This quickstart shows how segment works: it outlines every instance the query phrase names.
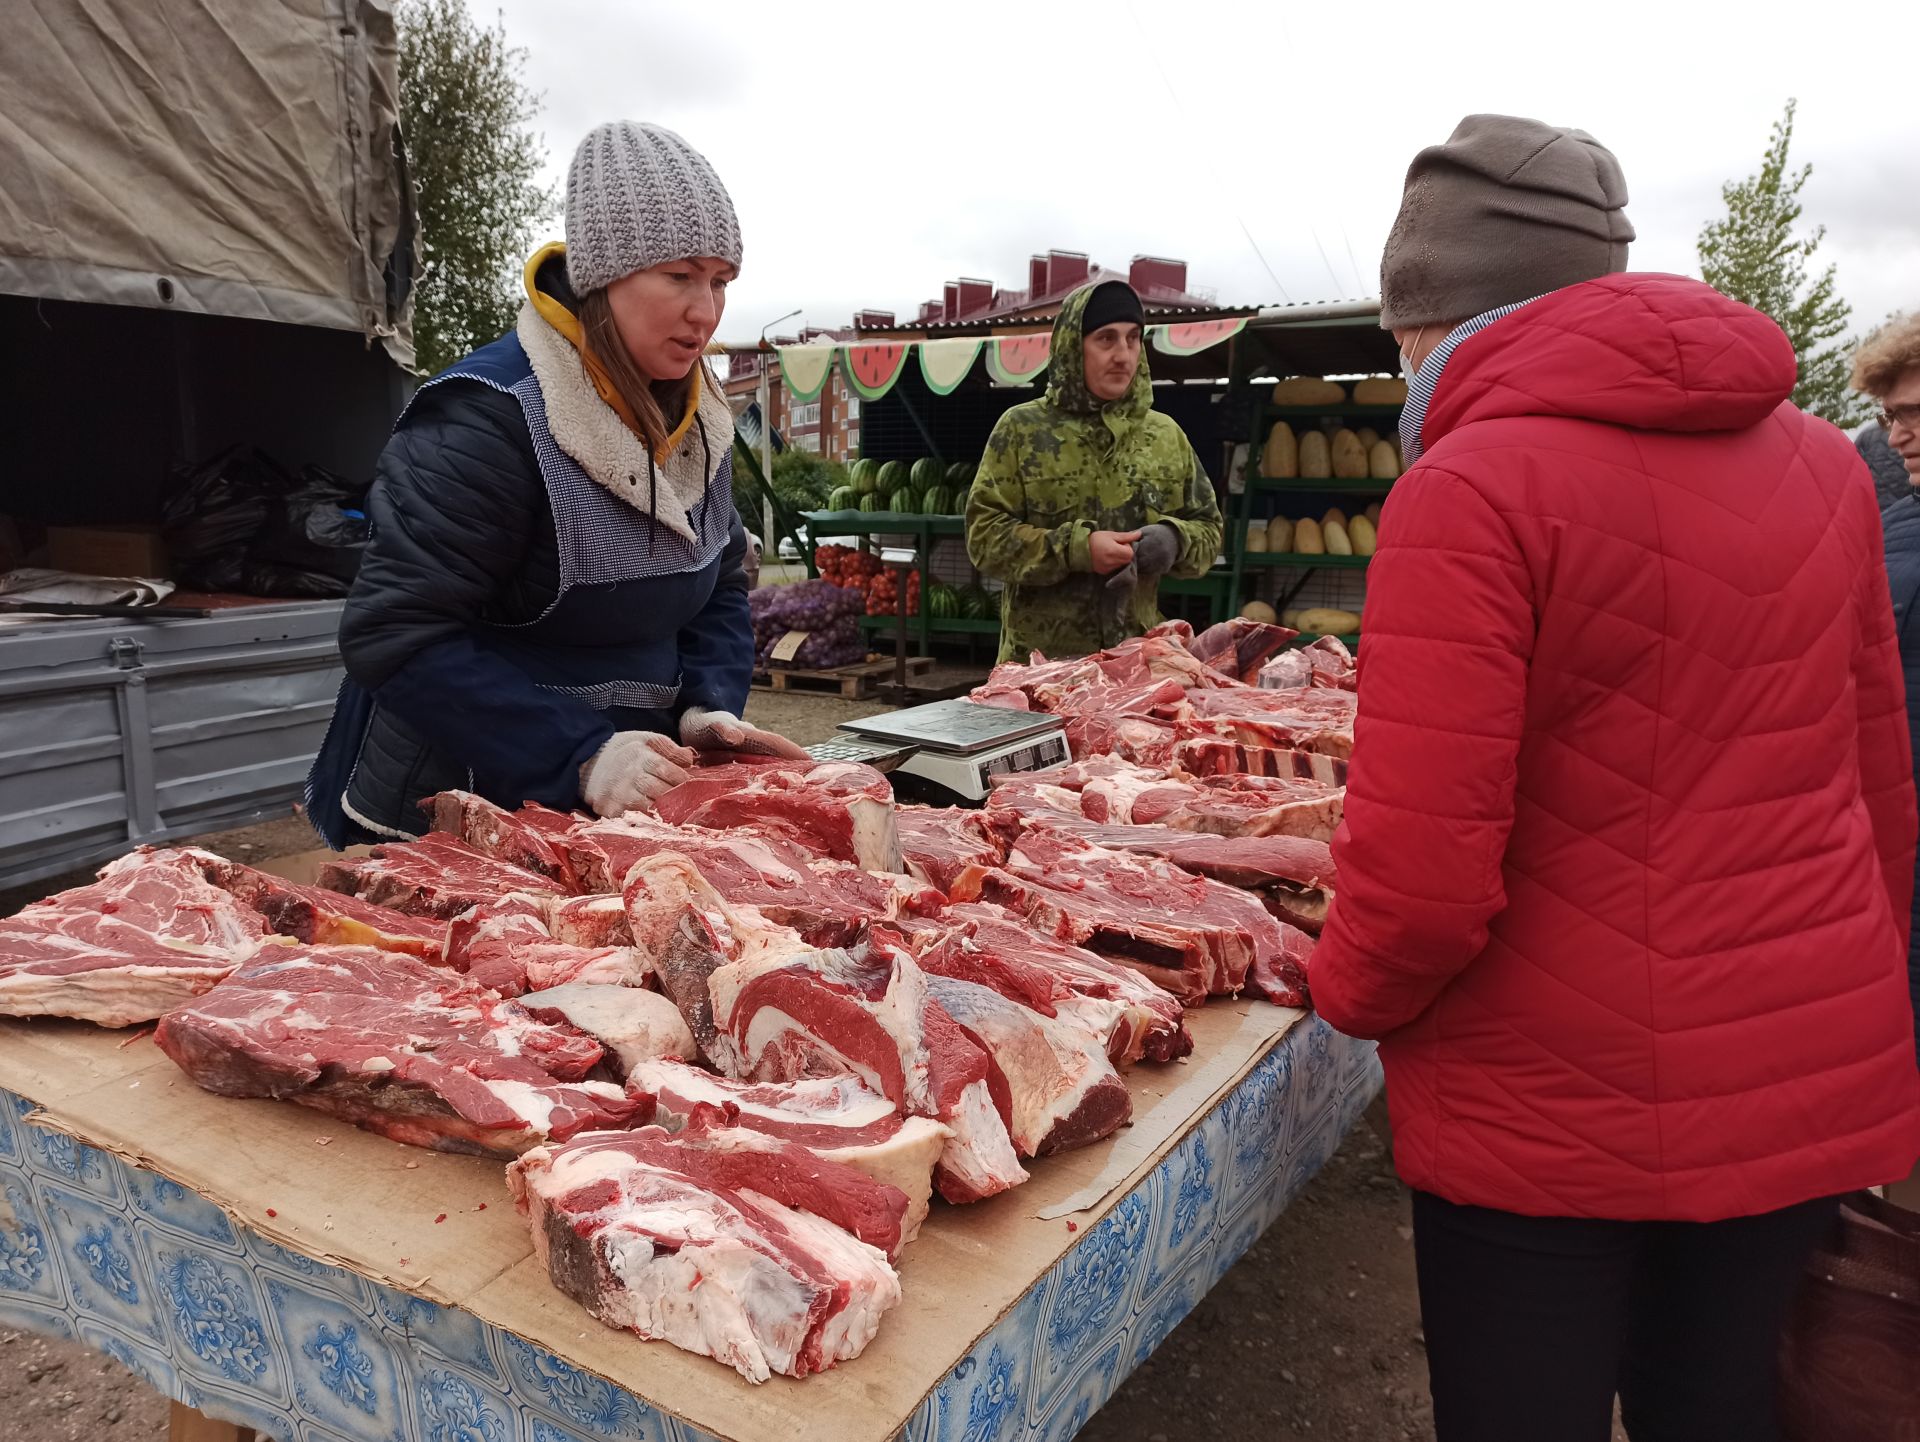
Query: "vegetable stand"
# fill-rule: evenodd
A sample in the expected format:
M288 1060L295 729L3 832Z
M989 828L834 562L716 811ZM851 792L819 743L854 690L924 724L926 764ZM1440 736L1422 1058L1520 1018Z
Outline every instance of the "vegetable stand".
M1050 1159L1026 1185L984 1204L941 1208L903 1258L904 1297L864 1355L825 1374L752 1386L718 1363L600 1326L551 1286L501 1185L499 1162L410 1149L293 1105L217 1098L193 1087L149 1041L70 1024L0 1022L0 1324L83 1341L200 1412L291 1442L674 1442L859 1442L1069 1438L1198 1302L1331 1155L1380 1085L1373 1047L1341 1037L1316 1017L1244 1000L1190 1014L1197 1049L1190 1062L1129 1073L1136 1122L1106 1143Z

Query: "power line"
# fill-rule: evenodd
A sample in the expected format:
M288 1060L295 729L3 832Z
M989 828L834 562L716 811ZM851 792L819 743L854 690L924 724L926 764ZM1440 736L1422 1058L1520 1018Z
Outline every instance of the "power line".
M1192 127L1184 105L1159 59L1158 50L1151 42L1140 22L1132 0L1127 0L1128 14L1140 38L1142 47L1150 59L1177 111L1191 133ZM1291 296L1267 260L1242 215L1236 210L1235 217L1250 247L1285 302L1291 304Z

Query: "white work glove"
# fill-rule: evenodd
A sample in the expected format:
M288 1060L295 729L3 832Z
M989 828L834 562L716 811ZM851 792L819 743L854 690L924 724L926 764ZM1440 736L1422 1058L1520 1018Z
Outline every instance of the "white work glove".
M680 739L686 746L698 751L726 751L783 757L801 760L809 759L804 749L786 738L750 725L730 713L694 707L683 713L679 726Z
M632 810L651 811L656 798L688 779L688 769L695 759L692 753L657 732L621 731L608 740L581 769L581 795L597 815L611 818Z

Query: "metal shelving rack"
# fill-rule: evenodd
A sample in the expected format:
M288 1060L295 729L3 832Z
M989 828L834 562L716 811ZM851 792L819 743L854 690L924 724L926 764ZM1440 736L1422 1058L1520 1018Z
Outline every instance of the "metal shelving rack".
M1259 460L1272 425L1284 421L1299 430L1317 428L1326 420L1363 424L1375 420L1380 430L1397 427L1402 408L1398 405L1371 405L1350 403L1320 406L1282 406L1264 402L1250 407L1253 420L1249 445L1246 480L1229 521L1226 540L1231 562L1231 592L1236 607L1241 604L1248 575L1294 569L1302 574L1283 593L1275 611L1285 610L1316 571L1327 569L1365 570L1372 558L1359 556L1305 555L1293 552L1246 552L1245 541L1256 497L1278 495L1303 504L1299 514L1317 516L1329 507L1358 498L1383 499L1395 482L1369 479L1332 479L1268 478L1258 474ZM1359 644L1358 634L1342 637L1350 646Z

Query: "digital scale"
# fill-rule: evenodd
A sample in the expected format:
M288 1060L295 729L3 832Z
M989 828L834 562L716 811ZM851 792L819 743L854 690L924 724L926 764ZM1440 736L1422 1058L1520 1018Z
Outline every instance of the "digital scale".
M805 749L816 759L860 761L888 772L902 797L946 804L977 804L985 799L995 776L1065 765L1071 758L1062 720L1057 716L982 705L961 698L930 703L843 724L833 738Z

